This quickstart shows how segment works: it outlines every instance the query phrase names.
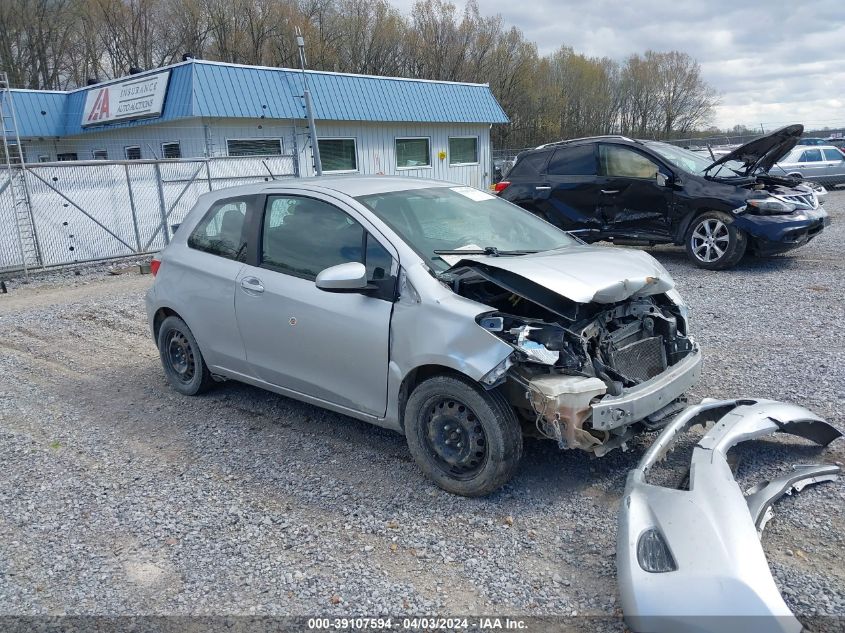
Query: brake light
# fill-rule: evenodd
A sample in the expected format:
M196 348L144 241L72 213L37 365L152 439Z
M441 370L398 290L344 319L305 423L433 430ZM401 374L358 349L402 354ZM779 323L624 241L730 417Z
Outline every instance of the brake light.
M501 181L494 184L493 189L496 194L499 194L512 184L508 181Z
M150 263L150 271L154 278L157 274L161 265L161 261L159 259L153 258Z

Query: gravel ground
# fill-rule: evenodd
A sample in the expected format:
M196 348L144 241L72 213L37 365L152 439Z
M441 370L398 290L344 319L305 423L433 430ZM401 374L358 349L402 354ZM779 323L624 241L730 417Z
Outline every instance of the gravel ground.
M616 514L626 475L653 437L644 437L631 451L594 459L528 439L523 467L510 485L486 499L467 500L439 491L419 474L400 435L243 385L228 383L199 398L183 398L167 388L145 321L142 295L152 278L135 274L108 276L103 265L41 275L28 284L9 280L10 293L0 296L0 590L1 614L251 614L284 615L470 614L619 616L614 557ZM813 243L783 257L744 260L735 271L715 273L695 269L676 248L650 250L669 268L693 311L693 328L706 353L706 373L691 398L757 396L796 401L845 428L845 351L843 343L845 277L841 246L845 239L845 193L835 192L826 203L835 223ZM762 540L777 581L790 607L799 615L845 615L845 478L783 499ZM845 461L845 440L823 451L777 438L739 447L741 480L752 482L793 462ZM620 620L602 622L608 630L624 630Z

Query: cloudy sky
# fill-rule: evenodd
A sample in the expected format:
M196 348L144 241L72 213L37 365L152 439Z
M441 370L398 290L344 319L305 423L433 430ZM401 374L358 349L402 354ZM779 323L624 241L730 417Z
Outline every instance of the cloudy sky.
M817 126L845 127L845 0L813 0L807 3L784 0L573 0L478 0L482 14L501 14L506 22L520 27L529 40L536 42L542 55L565 44L584 54L621 60L633 52L681 50L699 60L705 78L722 96L713 122L722 128L740 124L769 128L800 121L810 128ZM390 0L393 5L407 13L414 0ZM450 0L462 9L465 0Z

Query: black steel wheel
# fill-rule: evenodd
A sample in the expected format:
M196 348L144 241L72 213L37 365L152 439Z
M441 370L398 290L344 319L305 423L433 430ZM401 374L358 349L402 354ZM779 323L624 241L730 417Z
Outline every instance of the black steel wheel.
M410 452L424 473L443 489L464 496L482 496L492 492L511 479L520 461L523 447L521 428L513 409L501 393L496 390L485 390L471 380L458 375L438 375L426 379L416 386L408 400L404 416L405 432Z
M185 395L196 395L208 390L213 385L213 380L200 351L198 343L189 328L181 318L174 316L170 316L163 321L158 331L158 345L162 364L169 384L176 390Z
M464 480L473 478L483 467L488 456L486 435L478 418L466 404L454 398L442 398L429 409L425 438L427 447L442 469L453 477Z

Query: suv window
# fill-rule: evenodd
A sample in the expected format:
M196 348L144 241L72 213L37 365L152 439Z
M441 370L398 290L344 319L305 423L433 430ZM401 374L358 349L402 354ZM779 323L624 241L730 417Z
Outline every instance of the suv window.
M832 149L824 149L825 160L830 161L840 161L845 160L845 155L838 150Z
M338 208L324 201L300 196L275 196L268 199L264 217L261 251L261 266L305 279L314 280L319 272L334 265L350 262L360 262L366 265L370 282L391 279L394 275L393 257L377 240L368 234L360 224Z
M600 162L602 175L614 177L620 177L653 179L659 170L658 165L643 155L626 147L618 145L600 145Z
M229 259L244 262L246 258L246 213L251 199L242 198L222 200L213 205L188 238L188 247Z
M586 144L573 147L567 147L556 150L548 165L547 172L550 175L574 175L595 176L597 173L597 168L593 144Z
M543 167L550 152L539 152L525 155L517 162L507 174L507 178L526 176L535 176L539 174Z
M804 151L799 159L799 162L817 162L822 160L821 150L817 149L813 149Z

